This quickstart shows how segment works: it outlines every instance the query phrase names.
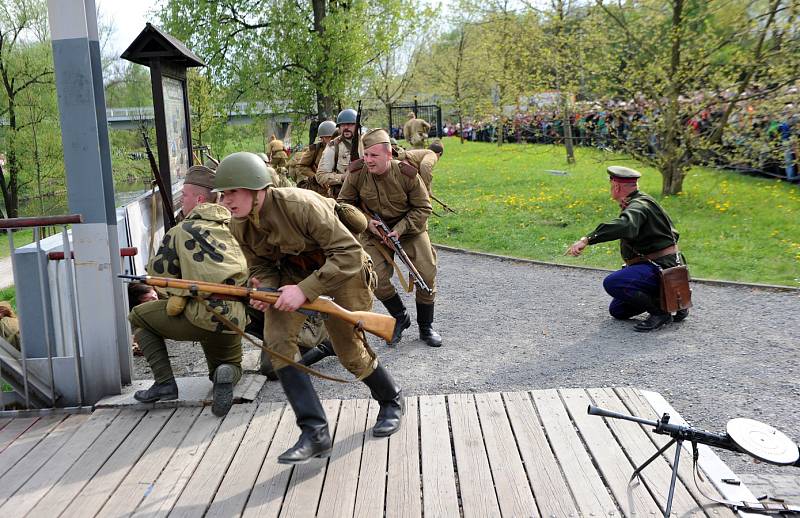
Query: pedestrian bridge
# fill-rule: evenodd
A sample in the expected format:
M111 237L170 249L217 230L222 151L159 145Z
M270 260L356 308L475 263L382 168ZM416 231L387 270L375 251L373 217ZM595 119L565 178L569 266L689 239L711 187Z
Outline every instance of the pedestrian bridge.
M273 104L258 102L242 102L234 103L226 113L218 114L227 118L228 125L243 125L252 123L256 118L269 120L276 126L292 123L291 115L288 109L288 102L283 101ZM106 108L108 126L113 129L136 129L144 122L151 125L154 118L154 110L152 106L138 107Z
M375 401L360 399L323 401L334 438L333 455L298 466L279 465L276 457L295 442L298 432L291 407L279 402L236 404L224 420L213 417L208 406L100 408L89 414L51 414L39 417L0 418L0 516L169 516L488 517L662 516L672 473L673 451L669 450L643 471L643 481L628 487L630 473L669 440L636 423L586 415L589 403L655 420L666 411L677 424L684 421L658 393L626 388L596 388L415 396L406 398L406 419L400 431L389 438L373 438L369 432L379 410ZM736 477L709 447L700 445L699 467L705 476L694 481L688 446L680 466L672 510L677 516L732 517L736 514L704 497L756 501L747 487L724 482Z

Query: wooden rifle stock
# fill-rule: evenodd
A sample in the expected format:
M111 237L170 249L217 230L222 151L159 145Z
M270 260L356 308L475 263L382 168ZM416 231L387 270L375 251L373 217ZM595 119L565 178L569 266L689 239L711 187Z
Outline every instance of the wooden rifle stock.
M168 278L151 276L139 276L119 275L124 279L141 282L155 287L185 289L191 291L203 292L241 298L245 301L249 298L273 304L277 301L281 294L280 292L260 290L248 287L237 286L193 280ZM338 305L330 297L320 296L314 301L301 305L301 308L330 314L379 337L388 342L392 337L395 325L395 319L391 316L365 311L350 311Z

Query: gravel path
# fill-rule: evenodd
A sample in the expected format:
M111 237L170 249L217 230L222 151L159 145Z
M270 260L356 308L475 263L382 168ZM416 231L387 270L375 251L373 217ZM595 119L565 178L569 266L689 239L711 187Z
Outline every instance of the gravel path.
M724 431L725 422L734 417L750 417L772 425L799 441L797 409L800 398L800 293L753 288L694 283L694 307L688 320L650 334L633 332L633 322L616 321L607 314L608 298L601 286L605 272L553 266L441 250L435 327L444 337L442 349L430 349L417 339L416 325L412 325L399 346L391 349L373 337L370 342L408 395L577 387L631 386L659 392L693 425L714 431ZM345 385L315 380L321 398L346 398L369 397L363 384ZM745 456L718 452L735 472L780 472L781 468L763 465L756 466ZM203 365L199 348L180 345L174 348L174 364ZM263 400L281 400L285 398L278 383L268 383L260 393ZM317 364L325 372L343 374L343 370L333 358ZM141 359L137 359L137 378L144 375ZM413 298L405 296L407 304L413 308Z

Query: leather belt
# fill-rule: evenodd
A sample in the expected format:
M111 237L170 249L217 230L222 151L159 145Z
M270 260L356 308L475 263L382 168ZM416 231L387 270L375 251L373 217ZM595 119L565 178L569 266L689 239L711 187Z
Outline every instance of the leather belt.
M676 245L672 245L668 247L642 256L635 257L624 261L627 266L644 262L652 261L659 258L669 255L678 254L679 250Z

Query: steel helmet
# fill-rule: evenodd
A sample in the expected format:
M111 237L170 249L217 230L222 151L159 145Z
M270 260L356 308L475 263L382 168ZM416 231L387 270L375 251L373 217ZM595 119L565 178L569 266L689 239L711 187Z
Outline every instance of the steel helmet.
M343 110L338 114L336 122L337 126L341 124L356 123L357 116L357 112L354 110L349 108Z
M336 123L329 120L325 120L319 125L317 135L320 137L327 137L331 136L335 133L336 129Z
M236 152L225 157L218 166L215 175L213 192L218 192L235 189L261 190L274 183L266 165L262 159L254 153L248 152Z

